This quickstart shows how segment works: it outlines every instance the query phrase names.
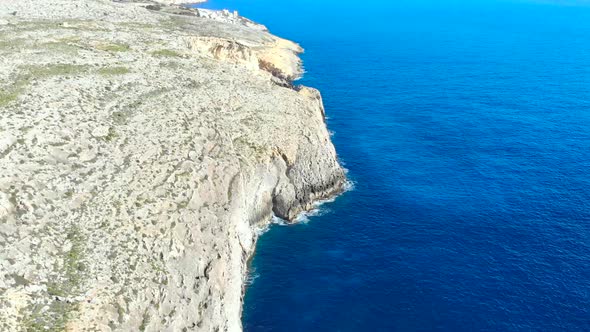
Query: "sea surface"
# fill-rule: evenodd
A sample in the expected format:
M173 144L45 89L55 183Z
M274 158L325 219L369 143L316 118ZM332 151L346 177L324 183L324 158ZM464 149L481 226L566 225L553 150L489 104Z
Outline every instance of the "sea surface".
M237 9L241 14L268 26L271 32L300 43L307 50L303 57L307 73L300 83L320 89L324 97L329 126L340 157L355 188L297 225L275 225L261 237L253 260L242 320L247 331L590 331L590 6L587 1L466 0L426 1L211 0L206 7Z

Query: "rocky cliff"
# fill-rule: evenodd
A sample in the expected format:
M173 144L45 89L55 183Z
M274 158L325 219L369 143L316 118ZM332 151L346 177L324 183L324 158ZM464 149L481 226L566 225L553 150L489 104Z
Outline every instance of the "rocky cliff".
M292 86L292 80L300 75L299 46L269 34L265 28L234 13L187 9L169 3L96 0L0 0L0 331L84 330L101 331L238 331L248 257L253 253L258 229L269 223L273 213L290 220L319 200L341 192L345 179L325 125L321 96L315 89Z

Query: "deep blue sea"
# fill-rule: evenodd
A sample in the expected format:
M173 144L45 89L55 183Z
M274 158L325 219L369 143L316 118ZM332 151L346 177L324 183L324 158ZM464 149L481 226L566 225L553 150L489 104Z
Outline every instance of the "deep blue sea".
M276 225L260 238L251 269L252 284L247 289L243 317L245 331L590 331L590 6L587 1L465 0L444 1L248 0L212 0L207 7L233 9L268 26L273 33L298 42L307 50L303 57L307 72L301 83L318 88L323 94L333 141L355 187L305 222L289 226Z

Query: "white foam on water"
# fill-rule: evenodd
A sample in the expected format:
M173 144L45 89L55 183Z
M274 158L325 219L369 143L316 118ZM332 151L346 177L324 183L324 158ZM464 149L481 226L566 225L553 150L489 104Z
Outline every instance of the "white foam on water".
M247 274L244 282L246 286L250 286L256 282L254 281L260 277L260 274L256 273L256 269L255 268L251 268L251 270L249 270Z
M279 225L280 226L284 226L288 225L288 222L285 220L273 214L271 221L271 224Z
M262 235L268 231L270 227L270 225L266 224L262 226L257 226L254 230L256 237L258 237Z
M331 210L322 206L326 204L334 202L339 196L334 196L328 199L318 201L313 204L313 208L311 210L300 213L294 220L295 223L305 223L309 222L311 216L312 217L325 215L331 211ZM343 192L346 192L354 190L355 186L354 182L347 180L343 187ZM344 171L347 172L347 170Z
M290 222L277 216L273 214L272 218L270 223L256 229L255 230L256 235L260 236L267 232L272 225L284 226L288 226L297 223L302 223L304 224L310 222L310 217L322 216L332 211L328 208L322 207L327 203L331 203L335 201L338 196L335 196L328 199L318 201L313 204L313 208L311 210L302 212L295 218L293 222ZM343 187L343 192L351 191L355 189L355 183L349 180L347 180Z
M344 192L354 191L356 188L356 183L348 179L344 185ZM347 169L343 169L345 170L345 174L348 174L348 170Z

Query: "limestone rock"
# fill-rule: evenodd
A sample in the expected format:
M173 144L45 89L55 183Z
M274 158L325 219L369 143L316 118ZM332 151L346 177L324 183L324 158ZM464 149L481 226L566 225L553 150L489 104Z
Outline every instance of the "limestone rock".
M92 136L96 137L97 138L103 138L108 136L109 134L110 128L107 126L97 126L92 132Z
M13 204L11 203L7 194L0 192L0 220L7 218L15 212L15 208Z
M318 201L341 192L346 181L324 121L324 110L319 92L308 87L294 88L291 81L301 75L300 46L270 34L264 27L234 13L185 8L176 5L185 1L35 0L0 0L0 330L137 331L241 331L241 305L248 258L253 252L259 229L268 225L273 214L291 220Z

